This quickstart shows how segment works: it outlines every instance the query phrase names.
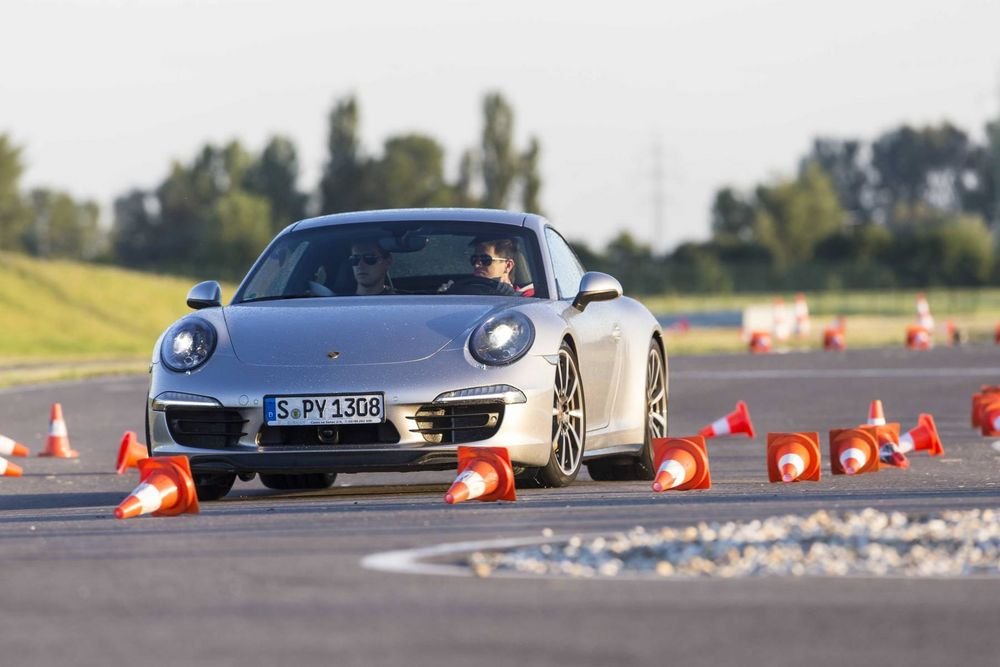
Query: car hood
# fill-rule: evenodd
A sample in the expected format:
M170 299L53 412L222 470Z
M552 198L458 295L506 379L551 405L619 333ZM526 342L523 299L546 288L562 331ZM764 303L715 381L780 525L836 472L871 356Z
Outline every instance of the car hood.
M355 298L328 298L232 305L224 308L224 317L234 353L243 363L264 366L312 366L329 364L334 354L338 366L404 363L424 359L447 347L457 338L463 343L471 328L494 312L523 301L523 299L475 298L451 296L408 297L382 296Z

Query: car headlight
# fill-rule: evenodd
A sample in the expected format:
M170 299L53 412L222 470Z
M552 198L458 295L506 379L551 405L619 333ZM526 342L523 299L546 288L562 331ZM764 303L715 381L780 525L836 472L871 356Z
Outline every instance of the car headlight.
M478 326L472 335L469 342L470 352L476 360L489 365L503 365L511 363L522 357L532 345L534 337L534 327L527 317L515 310L492 318Z
M161 346L161 358L164 364L172 370L179 372L190 371L204 364L211 356L215 349L217 340L217 334L213 326L203 319L193 317L189 317L173 325L164 336Z

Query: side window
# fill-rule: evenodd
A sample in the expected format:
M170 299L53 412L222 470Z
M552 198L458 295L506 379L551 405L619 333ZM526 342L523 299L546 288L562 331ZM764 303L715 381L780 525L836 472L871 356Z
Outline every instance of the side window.
M567 243L554 229L546 227L545 234L550 258L558 291L558 298L562 299L573 298L577 293L584 270L575 254Z

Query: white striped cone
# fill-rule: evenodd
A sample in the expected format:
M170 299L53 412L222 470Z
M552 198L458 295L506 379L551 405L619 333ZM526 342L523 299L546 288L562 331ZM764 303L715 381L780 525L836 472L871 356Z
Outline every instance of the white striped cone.
M23 471L21 467L0 457L0 476L21 477Z
M0 435L0 456L19 456L21 457L28 456L29 452L28 448L24 445L4 435Z
M871 402L867 422L868 425L874 425L883 426L887 424L881 401L882 400L876 399Z
M851 447L842 450L839 459L840 463L846 474L851 475L856 474L867 462L867 453L860 449Z
M788 453L779 458L778 464L778 468L782 475L782 481L787 482L793 481L804 473L806 465L805 460L799 455L795 453Z

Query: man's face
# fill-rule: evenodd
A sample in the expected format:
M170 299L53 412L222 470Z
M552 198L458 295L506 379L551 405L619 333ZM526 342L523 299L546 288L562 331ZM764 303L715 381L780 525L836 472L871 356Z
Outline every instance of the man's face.
M473 275L480 277L498 279L509 281L508 275L513 266L513 261L499 256L494 246L488 243L480 243L475 246L473 252L473 260L483 260L473 262ZM485 260L486 256L492 257L492 261Z
M351 246L352 265L356 260L358 262L352 266L354 276L359 286L365 288L383 287L385 280L385 276L391 262L390 258L384 257L375 243L356 243Z

